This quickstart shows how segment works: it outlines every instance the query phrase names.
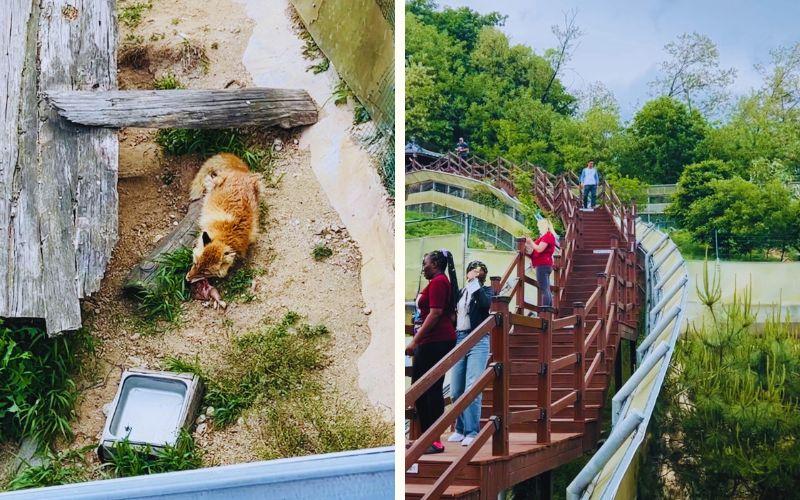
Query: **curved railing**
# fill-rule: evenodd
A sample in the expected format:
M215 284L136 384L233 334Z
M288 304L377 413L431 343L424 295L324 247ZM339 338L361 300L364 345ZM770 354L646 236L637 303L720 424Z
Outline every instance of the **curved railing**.
M688 291L688 274L684 260L676 246L669 237L654 226L645 224L639 221L635 227L639 237L638 249L643 263L642 267L645 277L646 311L645 336L637 349L638 368L612 399L612 430L608 438L567 489L567 499L586 499L591 498L612 499L626 487L628 493L635 492L635 458L640 449L679 336L683 325Z

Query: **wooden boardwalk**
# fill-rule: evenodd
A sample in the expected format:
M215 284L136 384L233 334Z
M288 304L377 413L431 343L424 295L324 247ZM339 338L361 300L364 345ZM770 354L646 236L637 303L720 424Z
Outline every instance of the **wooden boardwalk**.
M48 334L81 328L80 300L98 290L118 237L118 198L117 194L118 154L117 126L219 128L249 125L292 127L316 122L317 107L305 91L276 89L143 91L117 91L116 35L116 0L8 0L0 19L0 83L5 85L0 97L0 258L0 318L44 318Z
M493 286L501 294L494 299L492 316L425 376L414 384L405 396L409 408L420 392L459 359L479 337L491 330L492 354L486 373L422 437L412 424L412 445L406 453L406 498L495 498L497 493L532 477L546 477L546 473L596 447L601 425L602 410L615 367L621 339L634 333L638 307L633 229L633 212L622 205L607 186L603 194L605 206L592 211L579 211L573 178L565 176L556 179L536 168L534 192L540 205L559 215L567 228L562 241L562 257L556 261L553 309L526 302L523 283L538 286L526 273L527 258L521 253L525 240L519 240L519 253L503 277L493 278ZM467 447L446 442L449 425L478 391L483 392L481 431L476 442ZM424 455L420 452L435 439L443 440L446 448L443 454ZM528 316L536 311L538 318Z

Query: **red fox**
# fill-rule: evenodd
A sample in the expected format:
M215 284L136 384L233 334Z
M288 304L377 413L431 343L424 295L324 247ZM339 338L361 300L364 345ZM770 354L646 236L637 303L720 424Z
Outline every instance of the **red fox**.
M259 204L264 195L264 186L259 174L251 173L246 163L233 154L221 153L210 158L202 166L191 184L190 199L197 200L204 196L203 204L199 220L200 233L193 251L193 264L186 276L187 281L194 283L212 278L224 278L237 257L243 258L246 254L249 244L257 240Z

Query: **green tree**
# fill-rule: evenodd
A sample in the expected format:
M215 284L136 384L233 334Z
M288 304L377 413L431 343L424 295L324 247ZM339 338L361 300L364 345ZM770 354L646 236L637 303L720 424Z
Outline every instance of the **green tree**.
M583 169L589 160L594 160L598 168L602 168L602 173L607 176L618 171L615 155L616 143L622 130L619 115L617 110L596 106L589 109L576 118L564 117L555 120L552 129L552 141L557 152L559 165L565 170L578 172Z
M686 217L686 227L690 228L698 240L713 245L716 231L720 249L727 255L746 255L755 250L763 250L797 245L795 234L796 228L797 200L793 198L791 192L779 183L772 181L762 188L739 177L729 179L715 180L710 183L711 194L692 203Z
M707 278L700 290L710 319L697 328L692 327L680 338L650 427L654 436L640 472L639 498L760 498L796 498L800 483L800 383L800 332L777 314L757 329L748 291L735 294L733 303L722 307L718 304L720 288L708 285Z
M692 204L696 201L704 198L712 194L711 181L731 178L740 171L729 163L719 160L707 160L702 162L687 165L681 174L677 184L677 188L671 205L667 209L667 214L675 218L679 225L687 228L687 216Z
M690 110L682 103L668 97L660 97L646 103L636 114L630 127L626 132L625 140L620 142L618 154L621 174L640 179L652 184L673 183L677 181L685 165L701 160L696 150L706 133L708 126L704 118L695 110Z

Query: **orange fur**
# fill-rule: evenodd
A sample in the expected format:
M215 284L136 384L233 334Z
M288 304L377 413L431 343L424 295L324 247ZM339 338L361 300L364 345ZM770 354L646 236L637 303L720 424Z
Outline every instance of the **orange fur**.
M192 183L190 197L197 200L203 195L203 205L199 220L200 233L193 252L193 265L185 278L191 282L207 278L218 278L225 277L236 258L243 258L247 252L249 245L257 239L259 202L263 194L263 187L260 176L250 172L247 165L236 156L228 153L221 153L207 160L201 168Z

